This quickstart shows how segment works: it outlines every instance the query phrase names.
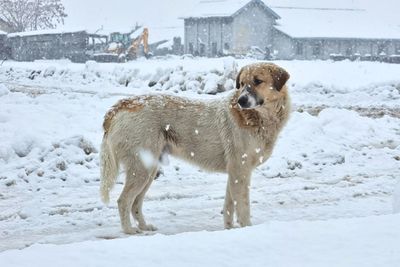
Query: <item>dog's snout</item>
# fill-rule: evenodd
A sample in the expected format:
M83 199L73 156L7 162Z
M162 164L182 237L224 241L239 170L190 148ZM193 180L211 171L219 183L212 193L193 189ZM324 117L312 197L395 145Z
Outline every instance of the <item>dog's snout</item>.
M245 85L247 86L243 87L243 90L237 101L238 105L243 109L250 109L255 108L258 106L262 105L264 101L260 98L257 95L257 94L251 86Z
M242 95L238 100L238 104L241 106L239 107L246 108L249 106L249 97L246 95Z

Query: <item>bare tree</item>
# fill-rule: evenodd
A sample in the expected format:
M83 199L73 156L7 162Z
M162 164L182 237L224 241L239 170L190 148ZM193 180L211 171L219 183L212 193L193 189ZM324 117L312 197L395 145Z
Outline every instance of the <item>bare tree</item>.
M64 7L60 0L0 0L0 23L11 32L16 32L34 30L51 28L55 28L57 24L64 23L64 19L67 15Z

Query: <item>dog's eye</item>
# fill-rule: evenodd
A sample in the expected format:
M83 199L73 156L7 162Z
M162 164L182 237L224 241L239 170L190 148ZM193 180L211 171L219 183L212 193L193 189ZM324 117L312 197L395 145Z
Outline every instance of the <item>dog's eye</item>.
M263 81L256 78L255 77L254 81L253 81L255 85L258 85L262 83Z

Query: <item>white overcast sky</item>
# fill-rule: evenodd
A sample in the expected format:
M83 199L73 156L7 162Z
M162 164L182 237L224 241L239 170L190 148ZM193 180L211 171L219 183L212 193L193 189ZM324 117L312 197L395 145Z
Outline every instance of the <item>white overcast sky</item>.
M103 26L105 30L128 31L137 22L142 25L149 27L150 31L150 37L152 32L158 35L166 34L167 36L178 32L180 36L183 36L183 21L179 17L187 16L194 9L200 0L61 0L65 6L68 16L65 21L64 29L84 29L95 30ZM377 19L388 20L395 20L396 25L398 23L400 31L400 0L263 0L267 5L272 6L322 7L339 8L357 8L366 9L373 14L376 13ZM244 0L226 0L228 1L246 1ZM170 32L166 33L166 28L170 28Z
M170 26L183 25L183 21L177 18L185 15L185 10L189 9L199 0L83 0L63 0L68 17L65 21L65 26L69 28L85 28L94 29L102 25L106 28L112 29L125 27L128 29L137 23L147 26Z

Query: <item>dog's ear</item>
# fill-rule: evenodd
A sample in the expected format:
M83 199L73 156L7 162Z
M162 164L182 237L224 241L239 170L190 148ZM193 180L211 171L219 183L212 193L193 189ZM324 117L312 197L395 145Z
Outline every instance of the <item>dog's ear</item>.
M274 88L278 91L280 91L290 77L289 73L287 71L280 67L276 65L271 65L269 69L270 72L273 80L273 84Z
M243 70L243 67L239 72L236 77L236 89L239 89L240 87L240 77Z

